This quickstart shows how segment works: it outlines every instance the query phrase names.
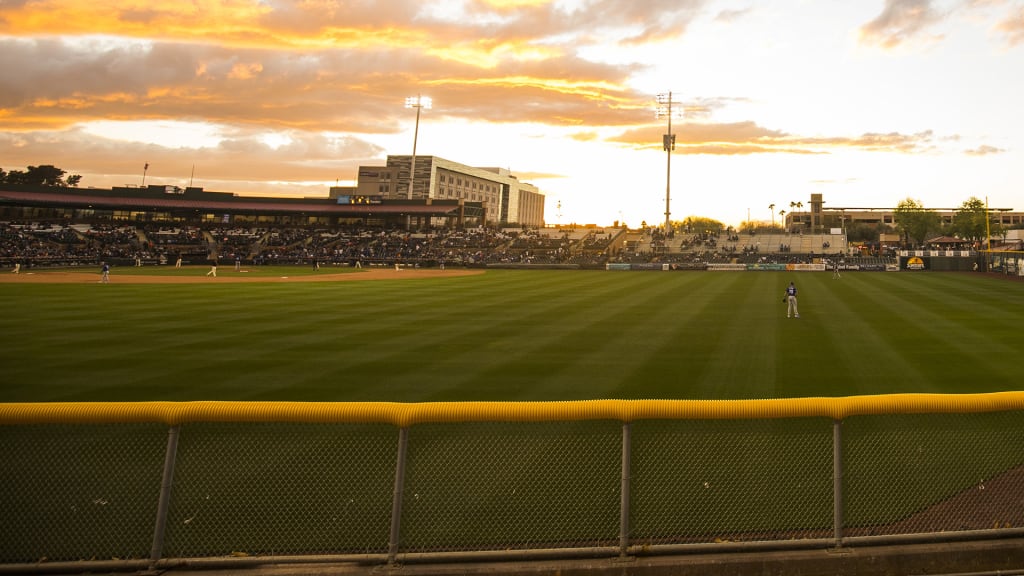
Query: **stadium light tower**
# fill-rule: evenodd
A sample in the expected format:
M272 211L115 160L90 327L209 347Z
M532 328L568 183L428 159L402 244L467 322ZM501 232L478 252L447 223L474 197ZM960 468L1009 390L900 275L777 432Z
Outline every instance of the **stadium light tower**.
M663 148L667 153L666 185L665 200L665 232L667 237L671 230L670 209L671 160L673 150L675 147L675 136L672 132L672 119L674 114L678 117L682 117L682 109L678 108L674 113L673 106L682 106L681 102L673 100L673 96L671 90L669 92L657 95L656 100L658 105L656 109L656 118L667 118L668 125L667 132L663 137Z
M416 152L418 136L418 130L420 117L420 113L423 108L432 109L432 99L429 97L424 97L418 95L414 97L407 97L405 101L405 108L416 108L416 119L414 135L414 141L411 162L409 186L407 193L407 199L412 199L413 195L413 188L415 176Z

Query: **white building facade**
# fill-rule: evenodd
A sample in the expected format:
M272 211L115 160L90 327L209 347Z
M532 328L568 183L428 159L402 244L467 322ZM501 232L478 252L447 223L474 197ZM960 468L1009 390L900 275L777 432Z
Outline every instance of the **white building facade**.
M422 201L439 200L458 200L466 202L479 202L483 205L486 223L492 225L513 225L535 227L544 227L544 197L534 185L520 181L506 169L473 167L434 156L415 156L415 177L410 181L409 175L413 157L409 155L388 155L385 166L360 166L355 193L365 196L379 196L385 199Z

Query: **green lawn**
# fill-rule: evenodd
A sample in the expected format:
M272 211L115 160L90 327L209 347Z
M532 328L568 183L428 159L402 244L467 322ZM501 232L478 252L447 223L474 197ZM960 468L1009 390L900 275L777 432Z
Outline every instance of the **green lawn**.
M0 390L0 401L287 400L353 401L542 400L613 398L763 398L918 392L985 392L1019 388L1024 324L1024 284L967 274L849 273L834 281L829 273L638 273L591 271L490 271L483 275L444 279L331 283L186 285L0 284L5 310L0 319L5 344L0 350L5 384ZM781 293L791 279L799 287L801 319L787 319ZM304 267L284 270L291 274L307 273Z
M920 392L966 393L1020 388L1024 284L970 274L848 273L834 281L829 273L654 273L554 271L490 271L483 275L443 279L329 283L85 284L0 284L3 380L0 401L295 400L349 401L542 400L613 398L760 398ZM384 553L387 548L397 429L383 425L199 423L183 426L165 555ZM615 545L618 528L621 422L418 424L410 433L402 530L402 551ZM632 539L651 543L724 538L788 538L786 530L828 535L832 525L832 422L824 418L780 420L644 421L633 423ZM0 508L18 530L0 533L0 562L145 556L164 456L164 425L3 426ZM887 526L1020 465L1020 412L988 414L857 417L844 422L846 523L850 527ZM800 290L800 319L786 319L782 289L793 279ZM306 273L306 269L263 269L268 276Z

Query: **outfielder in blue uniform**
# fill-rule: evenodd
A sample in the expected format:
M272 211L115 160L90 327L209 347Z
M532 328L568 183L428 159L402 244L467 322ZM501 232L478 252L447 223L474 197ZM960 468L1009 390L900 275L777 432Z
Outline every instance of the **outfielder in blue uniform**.
M800 318L797 305L797 289L792 281L786 289L786 300L788 303L787 314L787 318L791 317Z

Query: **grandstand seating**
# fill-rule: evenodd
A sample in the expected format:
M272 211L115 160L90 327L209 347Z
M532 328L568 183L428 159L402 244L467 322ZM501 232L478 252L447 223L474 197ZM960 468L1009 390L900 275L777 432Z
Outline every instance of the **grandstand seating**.
M621 228L482 229L415 231L358 227L278 227L203 225L56 223L41 222L23 223L0 223L0 264L12 266L17 261L26 266L93 265L100 261L151 264L172 262L179 256L194 264L215 258L228 262L238 259L248 264L307 264L314 261L325 264L390 264L397 262L430 266L444 262L451 265L508 264L575 264L583 266L602 266L610 262L648 263L710 262L771 263L810 262L816 259L839 257L851 262L855 261L844 236L824 234L733 234L679 233L668 239L657 230L634 231ZM894 263L891 257L877 257L878 264ZM856 258L867 265L871 260Z

